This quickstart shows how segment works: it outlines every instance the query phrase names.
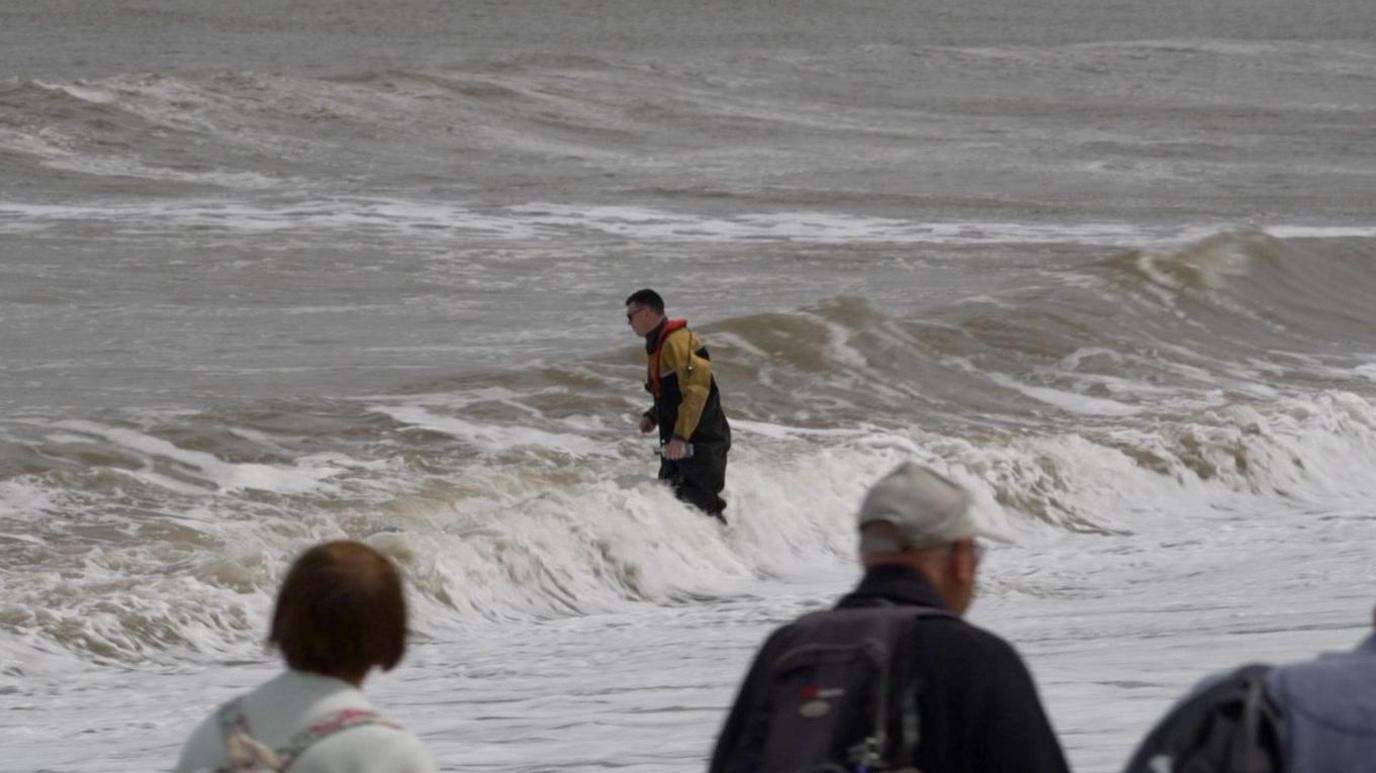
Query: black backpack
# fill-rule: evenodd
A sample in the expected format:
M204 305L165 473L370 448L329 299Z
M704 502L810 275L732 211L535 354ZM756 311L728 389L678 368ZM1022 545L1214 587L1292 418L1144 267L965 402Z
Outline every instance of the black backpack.
M1141 743L1125 769L1125 773L1279 773L1285 770L1286 739L1283 709L1269 692L1265 681L1271 666L1254 664L1241 667L1194 695L1187 697L1166 714Z
M916 701L918 686L911 675L910 657L901 657L916 620L924 616L952 616L943 610L920 607L883 606L835 609L806 615L779 633L785 639L774 649L780 653L771 663L761 664L765 670L745 719L741 737L722 769L731 773L869 773L877 771L916 772L911 767L920 732ZM899 730L896 738L890 737L890 728L896 717Z

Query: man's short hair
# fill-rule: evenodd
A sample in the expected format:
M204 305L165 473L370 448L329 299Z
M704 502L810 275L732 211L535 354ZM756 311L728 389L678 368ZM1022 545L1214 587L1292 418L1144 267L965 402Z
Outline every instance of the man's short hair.
M407 611L400 576L390 560L369 546L353 541L332 541L308 549L294 561L278 593L269 639L282 653L289 666L295 670L340 677L363 675L375 665L390 671L404 655L407 631Z
M665 309L665 305L661 296L652 289L646 288L637 291L631 294L626 300L625 305L629 306L633 304L650 308L658 314L663 314Z

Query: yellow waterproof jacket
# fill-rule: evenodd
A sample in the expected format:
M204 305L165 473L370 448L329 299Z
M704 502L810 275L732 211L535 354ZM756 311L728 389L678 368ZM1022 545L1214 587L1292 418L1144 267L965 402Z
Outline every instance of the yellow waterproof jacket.
M655 396L654 417L659 425L661 439L666 442L674 437L693 442L729 442L729 428L720 407L710 356L698 336L681 320L670 320L647 337L647 348L649 357L646 388Z

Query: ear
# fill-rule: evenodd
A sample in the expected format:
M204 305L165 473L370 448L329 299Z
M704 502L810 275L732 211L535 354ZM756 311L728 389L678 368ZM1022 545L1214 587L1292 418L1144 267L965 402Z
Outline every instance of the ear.
M949 556L949 569L957 583L962 587L972 587L975 581L977 562L975 555L974 541L971 537L959 540L953 544Z

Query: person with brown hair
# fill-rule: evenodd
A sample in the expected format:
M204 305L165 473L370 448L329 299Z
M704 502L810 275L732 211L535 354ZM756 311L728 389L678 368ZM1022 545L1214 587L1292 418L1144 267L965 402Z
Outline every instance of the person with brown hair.
M358 689L374 666L391 671L404 656L407 633L407 612L401 578L391 561L367 545L351 541L335 541L308 548L292 565L278 593L269 639L286 660L287 670L250 692L224 704L197 727L183 747L176 772L235 770L290 771L297 773L432 773L436 764L417 738L373 708Z

